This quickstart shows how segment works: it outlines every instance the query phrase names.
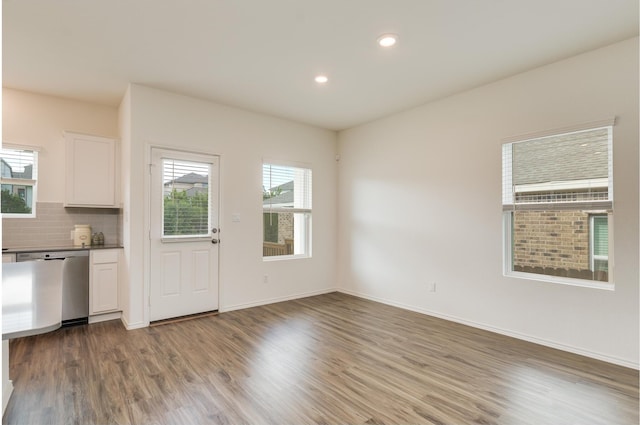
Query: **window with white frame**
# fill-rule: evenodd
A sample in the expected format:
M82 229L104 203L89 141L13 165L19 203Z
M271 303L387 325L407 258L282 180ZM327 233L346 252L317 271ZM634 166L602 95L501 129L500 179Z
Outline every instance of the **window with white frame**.
M2 216L7 218L14 217L35 217L36 195L37 167L37 151L30 148L29 149L16 146L5 146L0 152L1 174L1 188L2 192L1 207Z
M263 163L263 258L283 258L292 256L305 257L311 257L311 227L312 205L312 169L277 164Z
M503 203L505 246L504 254L505 274L551 281L601 287L612 282L609 262L611 241L611 223L613 215L612 144L612 123L602 126L512 142L504 144L502 150L503 172Z

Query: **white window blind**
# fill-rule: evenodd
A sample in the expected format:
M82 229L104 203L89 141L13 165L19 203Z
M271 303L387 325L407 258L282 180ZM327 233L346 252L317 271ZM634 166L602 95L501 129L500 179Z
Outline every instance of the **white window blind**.
M312 173L310 169L269 164L263 164L263 208L272 212L284 211L297 212L311 212L312 206L312 198L311 194L312 184Z
M597 128L503 144L503 164L502 187L503 210L561 210L566 209L601 210L611 211L613 202L612 163L612 126Z
M12 179L33 180L37 179L35 165L36 152L30 150L10 149L4 148L0 150L0 156L3 162L2 173L2 179Z

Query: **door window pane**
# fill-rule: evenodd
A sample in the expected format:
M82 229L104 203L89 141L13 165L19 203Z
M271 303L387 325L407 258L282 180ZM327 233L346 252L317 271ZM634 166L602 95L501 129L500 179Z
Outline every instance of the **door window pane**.
M206 236L210 235L209 212L209 188L210 164L170 159L163 159L163 236Z

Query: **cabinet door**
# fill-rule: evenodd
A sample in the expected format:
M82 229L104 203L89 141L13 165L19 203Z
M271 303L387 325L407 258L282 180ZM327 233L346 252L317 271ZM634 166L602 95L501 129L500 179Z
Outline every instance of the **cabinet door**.
M91 314L101 313L111 311L118 310L118 267L117 263L107 263L103 264L96 264L92 265L91 287Z
M66 189L65 206L111 207L116 207L116 140L107 138L70 133L66 132Z

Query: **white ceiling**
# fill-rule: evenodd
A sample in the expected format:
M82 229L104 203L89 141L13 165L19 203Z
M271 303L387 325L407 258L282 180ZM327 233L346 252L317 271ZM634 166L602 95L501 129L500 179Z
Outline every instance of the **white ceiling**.
M638 0L630 0L160 0L3 0L3 86L7 87L118 106L129 81L335 130L343 129L561 59L638 35ZM399 33L399 44L387 51L375 45L376 37L385 32ZM331 81L322 87L312 79L318 73L326 73Z

